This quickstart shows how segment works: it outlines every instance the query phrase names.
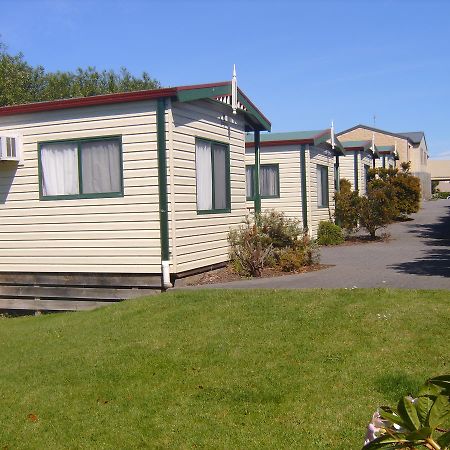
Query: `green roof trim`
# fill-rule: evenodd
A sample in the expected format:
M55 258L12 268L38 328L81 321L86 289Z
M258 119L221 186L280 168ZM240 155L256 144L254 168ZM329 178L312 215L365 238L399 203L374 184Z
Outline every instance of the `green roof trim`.
M226 96L230 96L232 93L231 82L222 82L216 84L195 86L177 89L177 99L181 102L187 102L206 99L217 101L217 97ZM238 108L239 112L245 115L248 120L256 130L263 131L271 131L271 123L258 109L242 91L238 87L238 102L246 109ZM225 103L219 102L220 103L231 108L231 106Z
M279 132L264 134L261 135L261 142L282 141L289 141L308 140L312 140L319 135L326 132L326 128L321 130L298 131L290 132ZM253 142L253 134L246 134L246 142Z
M208 87L187 89L185 90L179 90L177 93L177 97L180 102L188 102L203 99L210 98L223 95L227 95L231 94L231 85L223 85Z

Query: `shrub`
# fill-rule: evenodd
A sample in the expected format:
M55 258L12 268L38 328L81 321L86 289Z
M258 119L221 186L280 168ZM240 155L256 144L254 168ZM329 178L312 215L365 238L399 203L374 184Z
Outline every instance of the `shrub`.
M278 262L281 269L286 272L293 272L297 271L302 267L319 263L319 255L317 245L314 241L310 239L308 235L304 234L292 247L288 247L279 251L278 256Z
M399 172L396 176L391 178L391 182L394 189L396 205L398 212L401 217L405 217L412 213L417 212L420 207L421 194L420 179L411 175L407 172Z
M315 244L301 228L299 221L285 217L283 213L272 210L257 215L252 218L247 217L243 224L229 232L228 239L230 246L230 259L235 270L242 275L260 277L264 267L280 265L283 270L290 271L297 270L302 266L313 264L318 258Z
M320 245L337 245L343 243L344 239L341 227L329 221L320 221L318 229L318 234L317 243Z
M343 229L348 233L350 233L356 230L358 226L360 203L360 198L357 191L352 191L350 182L345 179L340 179L340 191L335 193L335 217L336 221L340 226Z
M237 273L241 275L260 277L266 262L273 253L273 247L270 242L270 238L266 235L262 233L260 229L247 217L244 224L229 232L228 239L230 246L230 259Z
M381 228L392 222L396 214L395 204L392 190L387 187L374 187L369 185L367 196L361 197L360 202L360 223L369 233L370 236L373 240L376 236L376 231Z

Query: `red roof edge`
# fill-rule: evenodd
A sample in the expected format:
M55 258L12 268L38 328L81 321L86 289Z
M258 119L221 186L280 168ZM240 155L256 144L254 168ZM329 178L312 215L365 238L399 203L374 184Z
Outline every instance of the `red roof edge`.
M0 108L0 116L4 116L54 110L66 109L89 106L110 104L137 101L141 101L158 98L175 96L177 92L177 88L165 88L160 89L101 95L57 100L42 102L7 106Z

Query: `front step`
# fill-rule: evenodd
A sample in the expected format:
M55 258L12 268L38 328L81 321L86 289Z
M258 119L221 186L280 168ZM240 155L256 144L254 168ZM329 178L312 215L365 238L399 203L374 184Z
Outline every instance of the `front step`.
M69 311L90 310L128 299L151 295L161 292L161 279L159 275L84 274L42 274L0 273L0 310L58 311Z

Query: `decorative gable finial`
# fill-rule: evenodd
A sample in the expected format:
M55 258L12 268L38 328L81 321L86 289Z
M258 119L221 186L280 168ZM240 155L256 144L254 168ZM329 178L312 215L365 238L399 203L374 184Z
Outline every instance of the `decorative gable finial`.
M234 63L233 66L233 71L231 87L231 95L231 99L233 114L237 114L237 103L238 105L237 97L237 84L236 67Z
M334 122L332 119L331 124L331 131L330 129L331 137L331 144L333 151L335 148L335 141L334 126Z

